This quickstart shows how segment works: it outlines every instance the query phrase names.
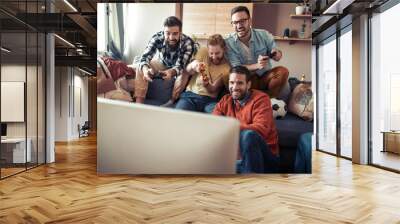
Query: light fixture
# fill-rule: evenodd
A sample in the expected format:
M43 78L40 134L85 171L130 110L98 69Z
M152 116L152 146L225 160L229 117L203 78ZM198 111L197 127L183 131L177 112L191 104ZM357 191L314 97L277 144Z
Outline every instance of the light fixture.
M79 70L84 73L90 76L92 76L92 74L85 70L78 67L78 71Z
M73 11L78 12L78 11L68 0L64 0L64 1Z
M87 55L84 51L83 49L79 48L77 48L76 51L78 55Z
M65 43L73 48L76 48L75 45L65 39L60 36L56 34L53 35Z
M12 51L4 47L1 47L1 51L3 51L7 53L10 53Z
M322 14L326 15L327 14L342 14L344 9L346 8L356 0L337 0L325 10L324 11Z

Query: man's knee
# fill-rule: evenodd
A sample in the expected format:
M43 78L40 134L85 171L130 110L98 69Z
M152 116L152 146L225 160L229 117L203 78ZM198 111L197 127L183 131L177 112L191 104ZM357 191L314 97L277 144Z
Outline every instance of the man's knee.
M242 130L240 133L240 139L242 142L251 143L252 143L260 138L260 136L256 131L252 130Z
M208 113L212 113L213 112L215 107L217 103L218 102L214 102L207 104L204 108L204 112Z
M272 70L273 74L274 73L278 75L276 76L282 80L286 81L288 79L289 75L289 71L286 67L280 66L276 66L278 67L274 67Z
M182 99L179 99L175 107L175 108L185 110L189 110L194 111L195 109L194 105L193 104L190 100L185 98L180 98Z

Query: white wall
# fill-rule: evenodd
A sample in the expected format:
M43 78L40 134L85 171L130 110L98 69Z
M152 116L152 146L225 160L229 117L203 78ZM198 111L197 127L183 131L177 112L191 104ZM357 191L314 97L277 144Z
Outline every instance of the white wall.
M1 67L2 81L8 81L15 82L13 81L24 82L26 85L26 106L22 107L22 113L26 112L26 121L22 122L7 122L7 137L13 138L14 137L25 137L25 134L31 141L31 148L33 161L36 161L36 155L37 149L39 154L39 163L44 163L44 136L45 132L44 128L45 124L44 109L45 92L44 87L44 76L41 65L40 67L35 66L15 63L13 64L3 64ZM1 110L8 110L11 108L3 108ZM7 97L2 94L2 98ZM27 83L25 80L27 77Z
M72 129L71 132L72 138L76 138L79 137L78 128L77 130L78 123L81 127L83 125L85 121L88 121L88 78L80 75L81 73L76 74L76 72L80 72L76 70L75 69L74 81L73 86L74 84L74 90L72 98L74 99L74 107L72 111L72 121L71 119L72 125L71 124Z
M276 36L283 36L284 29L287 28L298 31L301 29L301 25L305 22L306 26L305 31L305 37L311 37L311 19L296 19L289 16L295 13L296 4L292 3L281 3L277 4L259 3L254 3L253 12L253 27L267 30L272 34ZM279 65L284 66L289 69L290 77L295 77L300 79L303 74L304 74L307 81L311 80L311 48L312 50L311 41L299 41L291 43L287 41L276 41L277 47L282 51L283 55L282 59L278 62L272 61L272 66L277 66Z
M125 15L125 44L126 48L124 53L125 59L128 63L132 63L135 56L142 54L149 41L154 34L159 31L163 30L163 23L166 18L170 16L175 16L175 3L124 3Z
M55 141L68 141L68 128L69 106L68 99L69 101L68 90L70 82L69 71L68 67L56 67L55 70L55 128Z
M297 42L294 44L289 44L289 42L276 41L278 49L282 51L283 55L281 61L277 62L272 61L272 66L277 66L279 65L284 66L289 69L290 77L295 77L300 79L302 75L305 75L305 80L310 81L312 76L311 73L311 42Z
M26 74L26 68L28 72L28 74L32 74L32 71L35 70L35 74L36 74L36 70L37 69L32 66L25 67L25 63L24 65L16 64L5 64L1 66L1 81L11 81L26 82L25 78ZM10 137L25 137L25 122L8 122L7 129L7 136ZM36 91L35 94L31 93L33 94L27 93L28 97L31 96L35 96L36 98ZM2 108L3 111L7 108ZM30 120L32 119L27 119Z
M77 69L69 67L56 67L56 80L55 87L56 85L55 98L55 118L56 122L55 133L55 141L67 141L78 138L78 124L83 125L84 122L88 120L88 78L82 76L83 74ZM79 110L79 105L81 105L82 114Z

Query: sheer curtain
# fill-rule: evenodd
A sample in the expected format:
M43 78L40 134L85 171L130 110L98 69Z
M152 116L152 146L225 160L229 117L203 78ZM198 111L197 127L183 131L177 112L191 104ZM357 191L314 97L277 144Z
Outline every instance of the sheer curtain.
M110 12L109 17L109 50L112 56L115 58L123 60L129 64L133 62L135 57L141 55L152 36L157 32L163 30L163 22L167 17L175 15L175 3L108 3Z
M330 41L319 46L318 51L318 111L319 115L318 124L318 148L321 150L336 154L336 96L337 98L336 83L336 37L332 37Z
M109 4L109 50L112 55L113 58L121 60L123 59L124 43L125 45L124 38L125 37L124 30L124 14L123 10L124 4L122 3L112 3L114 4Z

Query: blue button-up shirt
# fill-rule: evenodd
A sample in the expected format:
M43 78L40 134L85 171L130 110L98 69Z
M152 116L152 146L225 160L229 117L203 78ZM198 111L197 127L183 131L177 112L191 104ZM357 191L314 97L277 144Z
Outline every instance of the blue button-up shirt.
M227 45L227 56L232 66L232 67L240 65L244 65L253 64L257 63L258 56L261 55L266 56L264 55L270 54L272 49L276 48L276 44L274 38L272 34L265 30L259 29L255 29L251 28L251 37L249 41L249 46L251 57L251 61L247 58L242 45L238 37L237 33L233 33L228 36L225 40ZM270 59L267 64L263 69L259 69L255 71L260 77L267 71L272 68Z

